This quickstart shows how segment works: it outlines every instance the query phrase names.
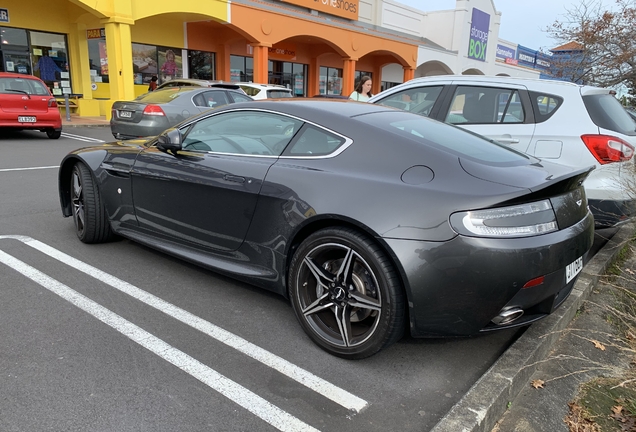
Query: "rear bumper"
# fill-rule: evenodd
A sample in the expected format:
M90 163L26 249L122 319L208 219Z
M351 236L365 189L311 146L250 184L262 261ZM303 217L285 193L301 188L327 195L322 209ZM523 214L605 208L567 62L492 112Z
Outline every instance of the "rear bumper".
M506 326L495 326L496 329L512 327L515 323L528 324L527 318L534 315L533 321L549 314L567 297L576 279L566 281L566 267L581 257L585 260L594 238L593 216L589 213L579 224L557 232L534 237L509 239L477 238L458 236L447 242L430 242L390 239L385 239L396 258L396 262L402 264L401 272L409 302L411 333L415 337L438 336L465 336L492 329L491 320L505 308L514 306L523 309L527 316ZM528 282L541 276L545 277L542 284L528 288L521 288Z
M49 129L62 130L62 121L59 112L57 117L47 116L48 117L36 115L38 121L34 123L22 123L17 121L17 115L7 115L6 113L0 116L0 127L5 128L28 129L34 130Z
M167 120L163 117L159 122L158 119L150 118L152 119L143 119L138 123L122 121L112 119L110 123L111 131L115 137L122 139L130 139L142 137L156 136L160 134L170 126Z

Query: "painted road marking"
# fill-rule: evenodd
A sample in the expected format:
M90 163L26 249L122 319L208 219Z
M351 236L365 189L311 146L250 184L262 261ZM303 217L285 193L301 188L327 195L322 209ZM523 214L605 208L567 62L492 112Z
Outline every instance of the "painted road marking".
M99 139L77 135L72 134L64 132L62 132L61 136L68 138L86 142L102 143L106 142L104 141Z
M36 167L20 168L16 168L0 169L0 172L17 171L32 170L51 169L58 169L59 165L55 166L50 166Z
M183 352L173 347L167 343L74 290L25 263L0 250L0 261L55 294L96 318L153 353L187 373L281 431L287 432L314 431L319 431L274 405Z
M354 412L360 412L368 406L368 402L346 391L276 355L193 314L161 299L128 283L30 237L14 235L5 235L0 238L15 239L124 293L152 307L181 322L194 328L281 373L338 404Z

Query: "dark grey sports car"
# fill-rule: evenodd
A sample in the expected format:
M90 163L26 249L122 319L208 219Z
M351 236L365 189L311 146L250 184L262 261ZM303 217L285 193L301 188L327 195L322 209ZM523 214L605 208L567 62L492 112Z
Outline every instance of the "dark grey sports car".
M62 161L59 173L59 189L63 216L73 216L77 235L85 243L105 242L119 235L289 297L304 331L323 349L345 358L365 358L398 340L406 329L414 336L465 335L528 324L548 315L568 297L593 241L593 223L582 184L590 169L575 171L521 154L458 128L406 112L377 105L320 99L292 99L231 104L190 119L152 139L123 141L74 151Z

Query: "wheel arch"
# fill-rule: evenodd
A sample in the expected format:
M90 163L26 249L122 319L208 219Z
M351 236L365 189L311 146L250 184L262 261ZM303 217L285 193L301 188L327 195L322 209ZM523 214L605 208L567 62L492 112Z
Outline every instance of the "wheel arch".
M337 227L354 229L368 236L368 238L381 248L387 255L391 263L396 271L407 299L405 312L409 323L411 322L410 305L412 304L411 291L404 269L391 247L385 242L383 238L367 226L344 216L336 215L322 215L310 219L303 224L296 232L287 246L285 266L285 297L289 299L289 287L287 279L289 272L292 259L295 252L301 243L312 234L320 229Z
M58 187L61 207L64 218L72 216L70 181L74 165L80 162L85 164L89 169L91 174L95 179L94 170L100 165L107 153L103 150L90 153L72 153L66 156L60 165L58 176Z

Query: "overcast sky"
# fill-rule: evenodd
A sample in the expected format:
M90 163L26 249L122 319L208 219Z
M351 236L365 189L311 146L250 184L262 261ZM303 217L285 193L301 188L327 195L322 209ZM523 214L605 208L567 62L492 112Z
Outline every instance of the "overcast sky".
M567 8L572 10L574 6L581 4L581 0L535 0L528 2L521 0L493 0L497 11L502 13L499 37L508 41L519 44L532 49L552 48L560 44L548 36L543 30L558 19L563 20ZM425 11L446 10L455 9L456 0L393 0L401 3Z

